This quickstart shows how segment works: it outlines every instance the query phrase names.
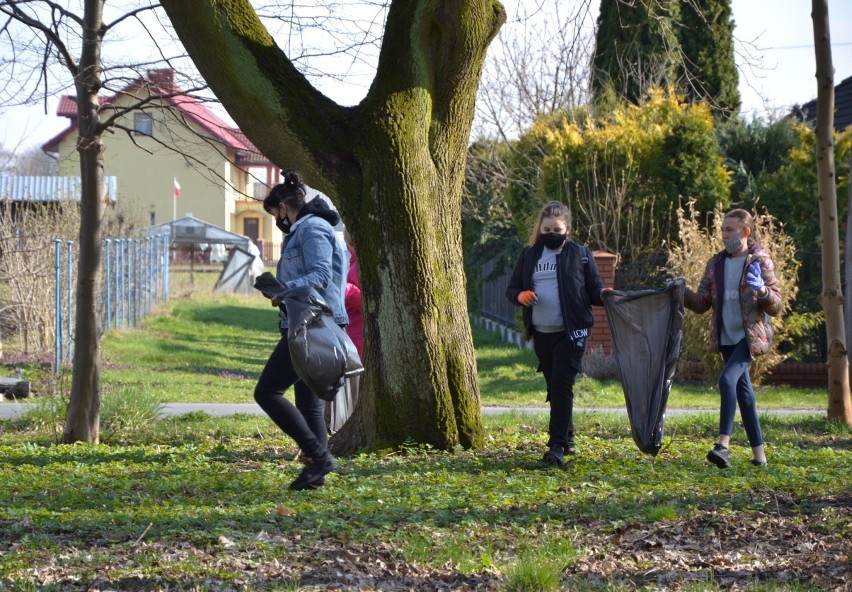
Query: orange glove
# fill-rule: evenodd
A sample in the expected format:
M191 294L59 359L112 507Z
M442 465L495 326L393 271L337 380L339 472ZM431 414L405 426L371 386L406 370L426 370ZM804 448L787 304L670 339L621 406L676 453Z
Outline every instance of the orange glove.
M518 302L524 306L529 307L537 303L538 299L536 295L533 291L527 290L521 292L518 296Z

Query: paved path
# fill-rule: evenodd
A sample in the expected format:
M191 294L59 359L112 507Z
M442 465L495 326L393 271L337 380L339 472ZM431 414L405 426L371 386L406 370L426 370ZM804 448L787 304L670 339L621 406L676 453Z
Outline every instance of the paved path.
M166 403L160 414L165 417L181 415L197 411L202 411L212 416L225 416L237 414L265 415L259 406L253 403L236 404L232 403ZM494 415L514 412L528 414L540 414L549 412L548 407L524 407L484 406L481 411L485 415ZM28 403L2 402L0 406L0 419L8 419L25 412L32 405ZM807 409L803 410L787 409L768 409L760 412L764 414L789 415L794 414L815 414L824 413L824 409ZM716 409L683 409L667 408L667 416L672 416L705 413L717 413ZM575 408L575 413L611 413L626 414L626 410L623 406L616 408Z

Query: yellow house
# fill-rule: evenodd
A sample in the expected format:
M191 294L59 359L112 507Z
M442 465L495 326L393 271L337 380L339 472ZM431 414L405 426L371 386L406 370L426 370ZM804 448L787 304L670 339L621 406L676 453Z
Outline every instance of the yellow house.
M263 212L262 201L271 186L279 181L279 172L237 128L231 127L196 98L187 94L175 85L173 70L150 70L114 96L101 98L101 120L118 115L111 133L104 134L104 174L117 178L117 200L130 202L146 215L151 226L190 215L228 231L247 236L257 243L266 262L276 257L282 237L271 218ZM76 97L65 96L60 101L56 114L70 119L69 127L44 145L43 150L57 156L61 175L79 176L79 160L76 145L78 127Z

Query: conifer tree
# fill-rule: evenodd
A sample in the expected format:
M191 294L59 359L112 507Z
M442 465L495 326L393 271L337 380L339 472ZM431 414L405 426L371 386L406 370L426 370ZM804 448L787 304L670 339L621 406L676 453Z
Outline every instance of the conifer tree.
M682 4L679 36L682 58L680 62L679 88L691 102L706 101L718 115L725 119L736 116L741 105L738 87L738 76L734 58L733 37L734 23L729 0L690 0Z
M592 66L591 91L597 103L612 95L639 104L643 97L652 86L666 87L674 83L678 74L677 64L679 59L677 31L676 23L679 19L680 4L675 0L601 0L597 26L596 45Z

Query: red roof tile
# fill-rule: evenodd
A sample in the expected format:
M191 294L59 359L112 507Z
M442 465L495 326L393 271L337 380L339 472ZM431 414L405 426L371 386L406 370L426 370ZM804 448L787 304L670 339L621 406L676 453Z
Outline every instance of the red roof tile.
M231 132L246 146L246 149L238 153L238 164L247 165L247 166L254 165L258 166L271 164L267 158L254 146L243 132L237 128L231 128Z
M61 96L57 111L57 115L75 118L77 117L77 106L76 97L70 96Z

